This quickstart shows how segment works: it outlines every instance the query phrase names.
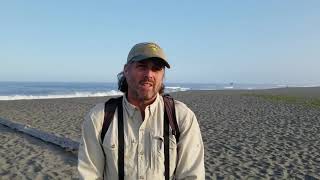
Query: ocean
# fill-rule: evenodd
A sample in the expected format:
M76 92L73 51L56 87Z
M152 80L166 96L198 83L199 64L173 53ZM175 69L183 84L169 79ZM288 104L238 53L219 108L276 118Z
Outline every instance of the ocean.
M92 82L88 83L80 82L0 82L0 100L9 100L32 99L43 99L64 98L87 97L110 96L123 94L117 90L117 83L106 83L102 82L96 83ZM206 83L208 84L200 83L165 83L166 87L164 92L188 91L189 90L220 90L243 89L251 90L258 89L266 89L283 87L287 87L286 85L268 84L254 84L220 83L214 84Z

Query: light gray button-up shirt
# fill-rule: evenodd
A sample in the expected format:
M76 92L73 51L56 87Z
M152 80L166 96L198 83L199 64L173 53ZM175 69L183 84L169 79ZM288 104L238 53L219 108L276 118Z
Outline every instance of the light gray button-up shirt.
M151 180L164 179L164 135L163 131L164 113L164 104L162 96L158 94L156 100L145 109L145 117L143 120L141 114L138 108L128 102L125 96L123 96L124 139L124 167L125 179L140 179ZM82 136L79 149L78 160L78 168L81 179L95 179L118 180L118 128L117 130L118 121L117 110L102 143L100 138L104 117L104 103L95 106L88 114L85 118L82 129ZM194 113L183 103L175 100L176 116L180 134L179 142L177 143L174 135L170 134L170 179L205 179L204 158L204 148L198 123Z

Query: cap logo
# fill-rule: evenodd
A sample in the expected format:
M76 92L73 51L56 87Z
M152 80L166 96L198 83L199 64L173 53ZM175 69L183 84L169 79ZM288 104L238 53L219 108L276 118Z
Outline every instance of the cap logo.
M158 51L159 48L155 45L154 44L150 44L149 46L150 48L154 53Z

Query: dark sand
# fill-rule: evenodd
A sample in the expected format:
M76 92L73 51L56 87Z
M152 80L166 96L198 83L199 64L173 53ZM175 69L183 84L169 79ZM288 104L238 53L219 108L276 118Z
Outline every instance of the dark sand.
M175 98L186 103L196 113L200 125L205 146L206 179L290 179L294 178L305 179L320 178L320 108L308 106L304 104L281 101L273 101L257 96L261 95L276 95L297 97L308 100L313 99L320 99L320 88L288 88L268 90L248 91L193 91L181 92L172 94ZM81 98L37 100L0 101L0 117L26 124L39 129L64 136L75 140L79 139L81 131L80 126L86 112L97 103L106 101L108 97L103 98ZM0 129L1 134L0 139L3 143L1 149L1 160L0 177L15 177L16 168L20 171L19 176L34 177L41 173L40 179L46 176L51 176L53 172L58 171L61 176L76 177L76 163L72 153L66 154L60 151L58 147L54 150L46 143L36 146L45 151L51 151L38 156L36 151L29 150L21 154L22 149L35 146L34 141L24 140L30 138L2 127ZM28 163L22 159L26 156L41 164L39 168L36 163ZM15 167L9 165L13 155L17 159ZM26 168L36 169L27 174ZM67 171L58 170L54 167L59 167ZM12 137L18 141L8 141ZM65 159L72 159L67 164ZM49 159L58 159L53 162ZM10 150L14 147L16 151Z
M0 179L6 179L10 180L15 179L62 179L78 179L78 174L76 169L77 161L77 155L71 152L67 152L61 148L54 145L50 144L29 136L22 133L18 133L4 126L0 125L0 137L1 141L0 148Z

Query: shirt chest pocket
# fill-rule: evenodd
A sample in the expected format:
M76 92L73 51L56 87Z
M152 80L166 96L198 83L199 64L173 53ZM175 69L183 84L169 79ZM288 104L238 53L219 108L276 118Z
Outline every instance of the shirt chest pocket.
M137 144L133 141L129 141L125 140L124 149L124 161L125 175L133 175L131 174L135 171L136 165L137 164L133 161L135 160ZM112 169L118 169L118 149L119 151L118 143L117 143L114 141L105 141L104 146L105 153L107 166Z
M105 141L105 143L103 145L105 153L106 158L106 162L111 162L116 163L118 159L118 144L116 142L112 141Z
M160 135L155 135L151 134L151 146L152 144L151 153L151 160L150 165L151 163L151 169L155 171L160 173L164 173L164 162L165 158L164 151L164 137ZM176 166L177 158L177 147L176 140L174 135L170 135L169 138L169 147L170 175L171 177L173 174Z
M118 174L117 168L118 154L118 144L114 141L110 141L110 139L105 138L103 145L103 147L105 158L105 170L108 178L109 177L116 177Z

